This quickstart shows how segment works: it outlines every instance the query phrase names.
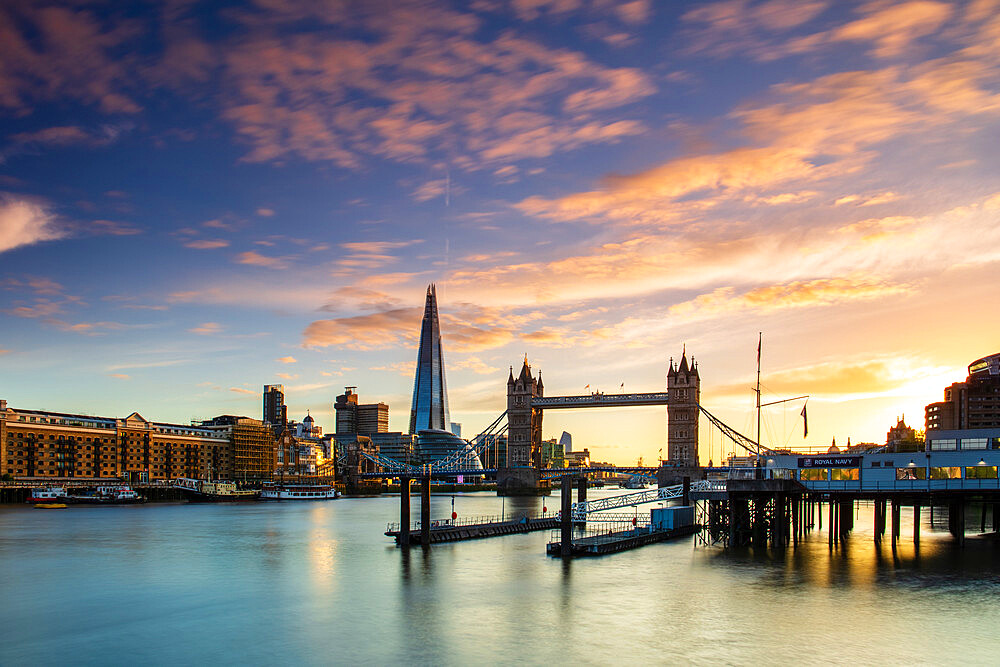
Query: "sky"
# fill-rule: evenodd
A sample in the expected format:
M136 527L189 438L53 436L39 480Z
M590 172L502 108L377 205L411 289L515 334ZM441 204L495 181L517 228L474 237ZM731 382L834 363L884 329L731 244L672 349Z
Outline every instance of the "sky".
M663 390L668 365L685 351L699 363L703 406L752 438L757 336L762 333L761 375L764 402L808 394L809 435L802 438L801 400L765 409L763 441L773 446L826 447L831 442L881 442L898 417L921 429L924 409L977 358L1000 351L1000 2L778 0L702 2L579 0L148 2L57 2L9 0L0 5L0 393L14 407L181 422L234 413L260 417L262 385L284 383L290 416L333 428L332 402L345 386L356 386L362 402L389 402L391 429L406 430L425 288L437 284L452 418L469 438L505 410L507 370L527 358L551 395ZM598 460L651 462L666 445L664 408L547 412L543 437L567 431ZM721 458L722 437L702 423L701 461Z

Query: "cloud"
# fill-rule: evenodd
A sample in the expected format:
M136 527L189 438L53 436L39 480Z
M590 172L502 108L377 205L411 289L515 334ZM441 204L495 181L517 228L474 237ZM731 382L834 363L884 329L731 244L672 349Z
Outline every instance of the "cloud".
M57 126L31 132L20 133L11 135L10 140L16 144L43 145L64 145L89 142L92 138L90 134L78 126Z
M2 356L10 353L10 350L6 349L0 349L0 356Z
M285 260L278 258L263 255L254 251L248 251L242 253L237 256L236 261L241 264L245 264L270 268L275 269L283 269L287 268L287 264Z
M107 220L95 220L89 223L89 229L92 233L101 235L124 236L140 235L143 231L139 228L125 223Z
M84 7L62 7L29 3L6 3L0 7L0 106L22 113L30 112L34 104L54 100L70 99L94 106L104 113L135 113L141 109L125 91L135 80L135 60L121 53L138 53L145 34L135 30L133 23L106 21Z
M730 316L741 310L766 311L787 308L825 306L855 300L868 300L905 293L912 290L910 286L893 284L861 278L835 278L810 280L763 286L739 293L731 287L722 287L687 301L670 306L669 315L683 317L688 320L698 317L723 315Z
M286 356L276 359L276 361L286 364L295 363L298 361L294 357L290 356Z
M947 3L924 0L914 0L876 10L862 18L847 24L833 31L825 36L831 41L862 41L875 43L872 52L876 57L889 58L902 55L910 44L919 38L936 33L952 13L953 7ZM872 3L872 7L879 7L877 3Z
M901 375L898 369L883 361L872 361L862 362L850 361L846 362L827 363L790 369L768 374L766 389L774 395L795 395L808 394L813 397L867 394L889 391L899 386ZM712 393L721 396L745 396L748 390L749 382L719 385L712 388Z
M130 376L127 374L117 373L108 374L110 378L111 377L119 379L130 379Z
M215 249L227 247L231 244L228 241L219 239L210 240L208 239L203 239L201 240L195 240L184 243L185 247L202 250L211 249Z
M485 375L499 372L502 369L491 366L475 356L471 356L464 359L450 362L449 366L454 370L469 370L474 373ZM412 363L409 368L412 372Z
M508 30L492 35L478 30L481 20L474 14L454 11L446 6L401 0L383 8L362 4L320 12L302 5L273 6L267 19L250 9L239 13L243 21L257 30L243 39L226 45L223 113L250 148L247 161L272 161L294 156L314 161L330 161L347 168L360 168L369 156L407 162L447 158L456 168L479 169L485 163L549 155L587 145L613 142L642 130L639 122L616 113L612 119L595 118L590 112L622 108L651 95L656 89L650 77L639 69L604 67L578 51L549 47ZM276 29L283 19L341 28L349 24L366 35L364 40L344 38L335 32L299 33L291 40ZM639 16L642 5L638 3L625 12L631 17ZM273 10L286 14L276 21Z
M256 215L263 217L270 217L274 215L275 211L269 208L262 208L264 207L256 209Z
M415 364L412 362L405 362L401 361L383 365L371 367L370 370L375 371L382 371L395 373L407 377L412 377L415 370Z
M24 199L4 195L0 200L0 253L24 246L32 245L40 242L64 238L65 233L57 224L55 216L43 205Z
M228 391L232 392L246 395L255 396L259 396L260 392L255 391L242 388L238 387L230 387Z
M286 380L291 380L296 379L300 376L297 374L279 373L275 373L276 377Z
M201 335L210 335L222 332L224 328L221 324L214 322L207 322L190 329L187 331Z

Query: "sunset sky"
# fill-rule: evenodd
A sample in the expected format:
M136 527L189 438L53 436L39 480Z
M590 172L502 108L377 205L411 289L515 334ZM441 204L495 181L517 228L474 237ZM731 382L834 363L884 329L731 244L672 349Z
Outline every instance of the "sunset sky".
M406 430L425 287L437 283L452 415L470 437L504 410L507 370L527 356L551 395L663 389L669 361L685 348L700 364L704 406L750 436L757 337L763 331L762 378L765 402L809 393L809 437L802 439L799 402L767 412L767 445L816 447L844 441L880 441L899 415L922 429L924 408L976 358L1000 351L1000 1L844 3L820 0L669 2L590 0L471 0L466 2L267 0L248 3L12 1L0 5L0 391L12 406L182 422L236 412L260 418L262 384L284 383L290 415L333 427L331 402L345 385L356 385L363 401L387 401L393 430ZM665 409L645 408L604 412L548 412L544 437L567 431L596 458L628 464L665 446ZM702 424L701 459L718 461L720 436Z

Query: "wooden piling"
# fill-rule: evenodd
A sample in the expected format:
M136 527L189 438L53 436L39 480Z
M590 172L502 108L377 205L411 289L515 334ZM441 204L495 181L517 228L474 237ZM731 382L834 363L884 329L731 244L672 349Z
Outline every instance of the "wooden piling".
M404 548L410 547L410 526L411 522L410 515L410 487L411 479L403 476L400 480L400 524L399 545Z
M919 545L920 535L920 525L921 507L919 503L915 501L913 509L913 541L915 545Z
M431 527L430 506L430 500L431 496L430 485L431 480L430 475L424 475L421 480L421 545L424 547L430 547L430 531Z
M573 535L572 512L573 475L563 475L561 483L561 532L560 551L562 557L567 558L572 556L572 539Z

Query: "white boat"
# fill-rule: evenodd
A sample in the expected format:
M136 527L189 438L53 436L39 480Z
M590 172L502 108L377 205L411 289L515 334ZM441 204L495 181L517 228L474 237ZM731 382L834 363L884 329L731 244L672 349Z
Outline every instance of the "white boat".
M260 496L261 500L331 500L340 497L340 492L330 485L291 485L272 484L263 486Z
M31 489L27 502L34 504L41 503L54 503L65 502L67 498L66 488L53 486L47 487L37 487Z

